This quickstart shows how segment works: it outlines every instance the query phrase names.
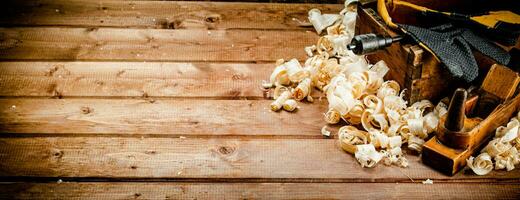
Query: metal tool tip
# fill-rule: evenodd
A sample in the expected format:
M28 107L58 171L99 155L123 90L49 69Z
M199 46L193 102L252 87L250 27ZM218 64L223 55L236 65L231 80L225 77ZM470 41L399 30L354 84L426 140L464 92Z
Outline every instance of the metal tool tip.
M350 44L348 44L347 47L348 50L352 50L356 48L356 45L352 43Z

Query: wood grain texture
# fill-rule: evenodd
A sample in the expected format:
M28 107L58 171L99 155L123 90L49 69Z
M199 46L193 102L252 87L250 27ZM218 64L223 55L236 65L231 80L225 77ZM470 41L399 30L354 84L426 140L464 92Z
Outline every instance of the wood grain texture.
M271 112L269 106L272 100L227 100L183 99L174 100L164 99L147 99L143 100L133 99L0 99L0 133L38 133L61 134L65 133L84 134L121 134L125 135L136 134L169 135L266 135L275 136L284 135L321 137L320 130L325 123L321 117L326 108L326 100L312 104L299 103L301 108L295 113L281 112Z
M0 176L49 177L66 177L139 178L191 178L212 180L216 178L225 179L253 179L263 181L271 179L287 179L291 181L302 181L353 182L409 182L413 180L435 179L445 181L480 180L487 177L486 182L501 181L520 181L520 170L493 172L485 176L478 176L469 171L465 176L462 172L453 177L443 175L422 164L417 156L407 156L410 162L409 168L389 167L381 165L371 169L363 169L351 154L343 152L334 139L259 139L245 138L241 139L229 138L135 138L110 137L17 137L13 138L0 138Z
M497 97L502 101L512 99L520 81L520 77L518 73L507 67L499 64L494 64L488 72L480 88L480 89Z
M367 57L371 63L375 63L381 60L385 61L390 69L391 69L385 77L387 79L391 79L397 81L401 86L405 86L405 80L407 77L407 73L409 65L407 63L407 58L408 54L402 46L398 43L395 43L385 49L377 51L372 54L368 55ZM377 16L376 11L369 9L359 9L358 12L359 14L356 23L356 33L359 34L375 33L376 34L386 35L394 37L398 35L385 25L381 18Z
M213 61L224 62L228 61L243 62L251 62L274 61L281 58L288 59L297 58L302 60L306 58L304 47L314 44L318 38L316 32L306 31L268 31L246 30L173 30L140 29L94 28L0 28L0 60L15 60L19 59L30 60L36 59L41 60L77 60L86 61L90 60L113 61Z
M241 98L264 98L265 92L261 87L263 79L267 81L274 67L274 63L262 64L208 63L129 62L0 62L0 96L7 97L54 97L58 98L75 97L186 97Z
M311 30L311 26L301 26L308 23L307 16L310 9L317 8L326 13L337 13L344 8L342 4L329 5L311 4L276 4L231 2L227 3L217 2L188 2L166 1L99 1L77 0L73 1L55 0L44 0L42 1L14 1L2 2L3 6L0 6L1 17L0 18L0 25L5 26L59 26L104 27L118 27L172 29L292 29Z
M6 183L0 184L0 198L4 199L78 199L160 199L423 199L456 199L460 198L475 199L518 199L520 195L520 185L516 184L456 184L436 183L429 185L406 183L287 183L98 183L87 183L65 182L60 184L54 183Z

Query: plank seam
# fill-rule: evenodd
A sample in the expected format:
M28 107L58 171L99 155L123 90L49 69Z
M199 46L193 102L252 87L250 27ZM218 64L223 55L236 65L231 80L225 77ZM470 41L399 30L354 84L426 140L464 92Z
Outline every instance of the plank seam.
M318 178L239 178L119 178L97 177L42 177L20 176L14 177L0 177L0 183L5 182L19 182L42 183L56 182L60 181L67 182L125 182L123 183L132 182L171 182L194 183L411 183L422 184L421 179L414 179L418 181L413 182L408 179L399 179L391 178L387 179L383 178L377 179L372 179L368 178L364 179L340 179ZM447 183L452 184L465 183L469 184L490 183L505 184L520 183L520 180L512 178L476 178L472 179L434 179L434 183Z

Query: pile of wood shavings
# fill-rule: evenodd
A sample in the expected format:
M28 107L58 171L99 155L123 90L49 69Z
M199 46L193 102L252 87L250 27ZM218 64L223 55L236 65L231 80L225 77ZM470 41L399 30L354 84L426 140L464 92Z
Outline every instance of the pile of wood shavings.
M513 170L520 162L520 136L519 132L520 124L520 112L517 116L513 117L507 125L497 128L494 139L488 143L486 147L481 150L481 154L476 157L470 157L467 161L467 165L478 175L486 175L494 169L497 170L501 170L505 169L509 171Z
M346 151L354 155L362 167L373 167L382 160L384 164L407 167L408 163L401 150L401 145L406 144L409 149L420 152L425 139L434 131L441 116L446 113L446 105L441 103L434 107L431 102L424 100L409 106L403 98L404 91L401 91L398 83L392 80L384 81L384 77L389 69L384 61L380 61L373 65L369 64L365 56L358 56L345 48L354 35L357 12L356 7L351 1L345 1L345 8L338 14L323 14L317 9L309 10L309 20L319 34L326 30L326 35L320 37L317 44L304 48L309 57L302 67L297 59L293 59L286 62L281 59L276 62L276 67L270 77L269 82L262 83L264 88L274 88L274 102L270 105L273 111L285 110L294 111L297 107L297 101L307 100L312 103L311 90L316 88L325 93L329 104L324 119L328 124L335 124L345 121L348 125L340 128L338 132L340 146ZM324 127L321 132L325 135L331 135Z

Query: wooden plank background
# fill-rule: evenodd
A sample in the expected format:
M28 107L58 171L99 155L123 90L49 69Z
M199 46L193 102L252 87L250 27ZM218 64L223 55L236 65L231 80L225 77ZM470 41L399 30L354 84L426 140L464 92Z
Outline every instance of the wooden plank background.
M325 123L321 117L327 106L320 93L314 91L315 103L300 103L300 109L294 113L269 111L270 93L259 86L269 77L276 59L307 58L302 48L316 43L318 37L306 21L308 9L319 8L325 13L338 13L343 7L339 4L281 4L222 2L41 0L37 1L9 1L0 3L0 145L0 199L69 199L74 198L97 199L101 198L116 199L315 199L376 198L407 199L430 198L519 199L520 171L497 171L485 176L477 176L467 169L452 178L439 173L422 164L418 155L407 155L411 165L407 168L379 166L373 169L362 169L353 156L345 153L337 145L336 137L324 138L319 131ZM434 185L422 185L424 179L434 179ZM335 131L339 126L330 126Z
M307 24L307 12L313 8L318 8L324 12L331 13L337 13L343 8L339 5L297 4L278 4L250 3L230 2L225 4L216 2L183 2L161 1L122 1L56 0L45 0L41 1L12 1L4 2L0 10L5 16L0 20L0 24L4 26L47 26L102 27L180 29L274 29L278 30L295 29L311 30L310 28L301 26Z
M244 199L386 199L390 198L397 199L420 199L424 198L431 199L447 198L482 199L515 199L517 192L520 188L519 184L491 184L487 185L475 184L442 183L430 185L407 183L228 183L224 184L218 183L187 183L183 182L135 183L111 183L101 182L87 183L65 182L60 184L54 183L29 184L25 183L14 183L2 184L0 188L0 198L13 199L38 199L42 198L59 199L135 199ZM105 191L103 192L93 192L91 191Z

